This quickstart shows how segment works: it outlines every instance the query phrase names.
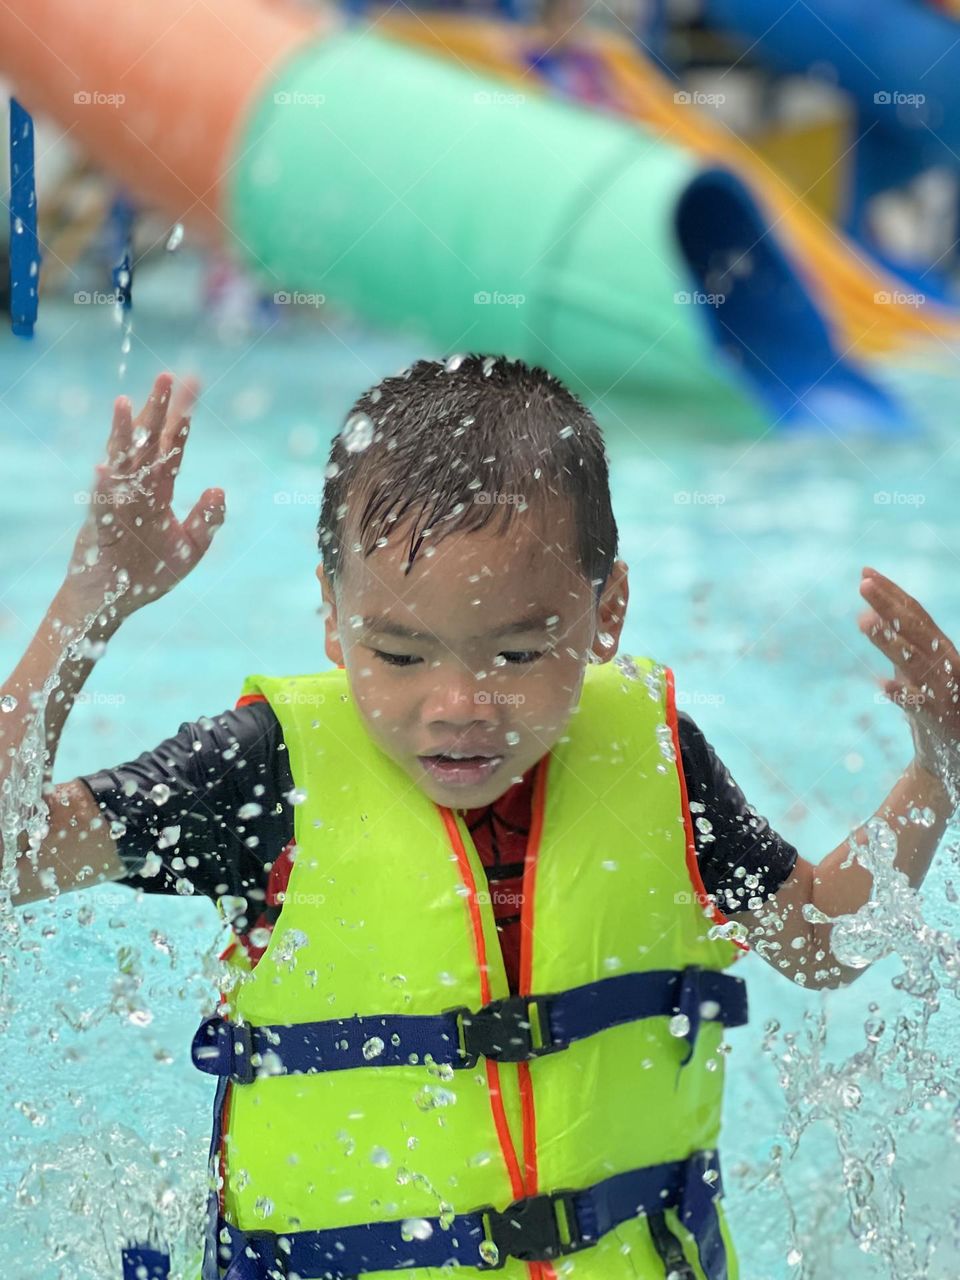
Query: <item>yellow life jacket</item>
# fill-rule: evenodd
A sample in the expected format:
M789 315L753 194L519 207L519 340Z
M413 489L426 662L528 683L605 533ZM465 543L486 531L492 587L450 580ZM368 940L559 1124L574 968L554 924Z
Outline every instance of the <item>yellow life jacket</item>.
M295 858L277 923L255 968L235 956L239 981L217 1016L205 1020L194 1039L194 1063L220 1077L211 1150L212 1188L203 1280L381 1276L401 1268L418 1279L449 1274L450 1265L502 1270L507 1280L576 1276L577 1280L735 1279L739 1273L722 1207L717 1147L724 1071L723 1026L746 1022L744 982L723 972L742 952L710 923L722 918L706 898L699 876L679 751L672 673L648 659L619 659L586 669L581 699L563 737L536 766L531 830L524 862L520 994L511 998L483 869L461 814L433 802L382 752L364 726L342 670L285 678L248 676L242 693L265 695L280 721L296 791Z

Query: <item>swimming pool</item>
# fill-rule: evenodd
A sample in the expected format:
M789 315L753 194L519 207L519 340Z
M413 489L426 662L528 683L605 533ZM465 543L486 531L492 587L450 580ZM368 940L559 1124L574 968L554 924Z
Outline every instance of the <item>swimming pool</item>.
M886 668L857 629L859 568L870 563L915 593L949 634L960 634L959 514L954 382L932 369L894 378L929 423L924 438L886 442L790 437L712 441L699 424L641 412L605 422L622 553L631 568L631 599L622 649L653 655L675 667L680 695L752 802L815 862L876 808L910 755L910 736L898 710L876 700L869 674ZM329 440L356 392L428 351L418 339L373 333L342 316L283 316L275 328L227 338L200 317L197 267L187 255L141 273L128 371L119 382L120 336L108 308L46 301L33 345L0 337L0 416L5 444L0 645L7 670L23 650L62 576L96 460L106 441L112 398L122 389L141 401L158 369L200 373L205 387L178 490L181 511L209 483L226 489L229 517L204 565L174 592L127 623L97 667L64 737L55 776L60 780L129 758L177 730L180 722L232 706L246 673L325 669L315 578L315 524ZM0 1083L8 1139L0 1164L0 1272L13 1280L102 1280L119 1274L118 1232L162 1227L184 1268L199 1221L212 1085L189 1065L189 1039L212 998L215 957L226 939L212 904L187 898L144 899L109 886L18 912L23 932L7 972L10 1017ZM896 1070L921 1034L897 1019L918 1019L919 1001L890 985L903 966L890 956L846 992L804 993L753 956L738 970L750 984L751 1024L728 1034L732 1046L723 1151L730 1214L746 1280L850 1276L955 1277L960 1271L960 1083L951 1065L920 1061L910 1097ZM922 892L928 921L957 935L947 883L960 866L948 834ZM945 992L925 1034L927 1050L952 1059L960 1040L954 996ZM876 1250L862 1251L848 1226L849 1197L860 1196L859 1227L876 1222ZM819 1017L826 1033L818 1064L805 1082L797 1070ZM791 1064L778 1063L787 1033L797 1034ZM829 1095L831 1122L815 1117Z

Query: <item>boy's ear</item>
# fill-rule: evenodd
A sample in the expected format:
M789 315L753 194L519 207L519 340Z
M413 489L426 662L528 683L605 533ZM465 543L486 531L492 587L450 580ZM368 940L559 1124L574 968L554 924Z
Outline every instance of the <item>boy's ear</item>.
M612 567L598 605L598 621L590 651L601 662L610 662L616 655L625 618L629 594L628 579L628 567L624 561L616 560ZM601 632L612 638L614 642L611 646L602 644L599 638Z
M341 668L345 665L342 648L340 641L335 593L330 582L324 572L322 564L317 564L316 575L321 588L323 602L329 606L324 622L325 630L325 652L330 661Z

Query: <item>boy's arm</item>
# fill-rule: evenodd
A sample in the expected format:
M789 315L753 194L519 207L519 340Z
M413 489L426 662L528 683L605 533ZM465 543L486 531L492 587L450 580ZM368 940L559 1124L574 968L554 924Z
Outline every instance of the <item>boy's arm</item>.
M23 658L0 690L0 786L15 789L17 810L5 816L8 842L16 840L17 858L6 857L0 880L0 908L6 899L16 904L124 874L116 846L87 788L78 780L52 787L50 781L59 740L66 718L92 667L123 620L139 608L166 593L198 563L223 517L223 491L208 488L181 526L169 504L189 428L187 412L196 396L196 384L184 383L168 421L172 377L161 374L142 413L134 421L127 397L117 399L106 464L99 464L88 517L78 537L65 580Z
M866 846L868 823L864 823L817 865L798 857L793 873L776 894L760 908L729 916L748 929L746 941L769 963L797 984L818 988L846 986L866 971L840 964L833 955L830 944L833 925L818 918L855 914L870 898L873 876L856 858L850 859L851 847ZM943 782L913 760L873 817L889 824L898 837L894 868L904 873L914 889L921 885L953 809ZM918 812L926 810L921 823L916 820Z
M861 616L860 627L895 666L896 675L883 683L887 695L907 712L917 753L876 813L817 865L799 857L791 876L769 902L731 917L747 928L747 941L773 966L799 984L817 988L848 985L869 967L852 968L837 961L830 946L835 918L854 914L870 900L874 877L856 856L856 849L866 847L872 822L885 822L897 838L893 865L916 889L922 883L943 833L960 800L958 758L960 735L960 658L951 642L914 599L884 576L865 569L860 591L873 607Z

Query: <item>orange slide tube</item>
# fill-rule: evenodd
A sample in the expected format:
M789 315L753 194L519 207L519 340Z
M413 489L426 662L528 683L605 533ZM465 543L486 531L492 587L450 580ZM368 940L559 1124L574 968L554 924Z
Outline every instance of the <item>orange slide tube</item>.
M271 74L277 62L308 39L336 26L336 17L312 19L290 6L253 0L235 0L210 6L190 0L164 0L163 6L144 0L30 0L30 4L0 6L0 70L11 79L17 97L30 112L51 116L101 166L136 195L213 240L227 239L223 181L247 109Z

